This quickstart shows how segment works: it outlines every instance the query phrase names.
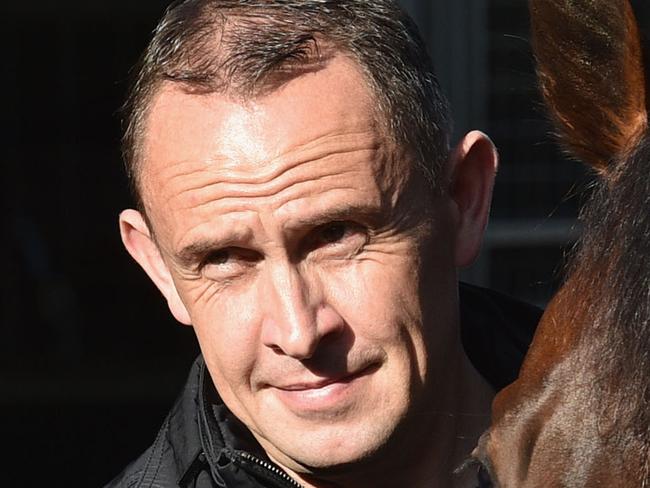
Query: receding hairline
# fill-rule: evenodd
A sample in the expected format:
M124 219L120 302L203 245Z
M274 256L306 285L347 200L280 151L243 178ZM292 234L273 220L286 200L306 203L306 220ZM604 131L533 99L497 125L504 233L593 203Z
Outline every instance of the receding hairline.
M439 194L443 188L440 177L449 153L451 118L447 101L440 88L424 43L413 22L394 0L333 0L325 9L322 0L246 0L182 0L170 7L158 24L134 74L132 85L124 106L122 152L133 195L139 208L143 208L139 182L145 148L142 143L147 136L147 122L152 100L167 80L184 83L188 92L243 92L266 86L279 75L293 77L317 51L323 56L323 46L328 43L354 61L372 92L380 123L385 127L385 135L397 143L396 147L412 154L411 164L424 178L434 193Z
M212 90L183 82L161 79L152 84L147 96L138 124L133 167L136 187L135 189L140 198L141 210L146 216L143 179L145 172L147 157L146 151L149 125L156 103L164 93L171 91L180 92L186 95L202 97L220 96L227 100L243 106L277 93L287 84L308 74L312 74L325 69L336 60L341 60L350 66L359 76L363 81L371 102L372 116L380 135L388 142L394 155L401 151L411 153L410 149L402 146L391 129L388 119L389 115L388 108L383 105L377 95L378 88L362 64L350 53L329 44L324 55L322 50L317 62L309 62L306 66L302 64L293 66L283 72L281 76L273 78L269 78L269 82L259 86L257 90L236 90L229 87L224 90ZM406 161L402 164L408 164L409 169L416 169L414 161ZM404 158L399 158L410 160L414 155Z

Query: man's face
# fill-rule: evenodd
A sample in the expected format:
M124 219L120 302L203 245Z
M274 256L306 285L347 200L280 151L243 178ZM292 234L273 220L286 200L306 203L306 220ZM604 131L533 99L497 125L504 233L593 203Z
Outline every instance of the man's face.
M446 356L455 337L456 287L451 218L446 198L433 199L422 180L410 172L406 155L389 143L378 123L370 90L353 62L337 56L323 70L302 75L269 94L244 104L219 95L191 95L170 84L162 89L154 101L148 122L142 179L145 204L173 289L165 295L177 293L180 305L171 307L178 319L193 325L208 369L223 401L248 427L273 459L293 471L325 468L364 459L389 441L397 428L435 398L436 378L443 378Z

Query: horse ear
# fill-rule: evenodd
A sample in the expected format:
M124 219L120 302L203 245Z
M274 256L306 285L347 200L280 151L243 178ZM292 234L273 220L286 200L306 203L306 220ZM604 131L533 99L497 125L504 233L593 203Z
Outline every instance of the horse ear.
M593 167L606 177L612 169L610 163L631 147L646 128L647 118L645 76L643 68L643 57L637 25L632 8L627 0L530 0L533 51L537 60L539 78L544 98L563 143L571 154Z

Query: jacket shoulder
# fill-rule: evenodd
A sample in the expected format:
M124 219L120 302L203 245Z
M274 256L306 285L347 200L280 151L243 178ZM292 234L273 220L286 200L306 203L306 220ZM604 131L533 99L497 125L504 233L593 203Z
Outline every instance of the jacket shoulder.
M180 479L202 450L197 423L197 393L202 361L200 356L191 369L188 379L180 395L160 428L152 445L138 458L127 466L115 479L105 486L105 488L165 488L177 487Z
M461 282L459 291L460 301L461 336L464 349L473 365L479 372L496 390L500 390L515 380L533 337L538 323L543 311L539 308L498 292Z
M127 466L115 479L105 486L105 488L134 488L173 487L177 486L177 478L174 473L170 473L170 468L174 465L167 462L165 458L169 455L169 446L167 441L169 426L169 416L168 416L159 431L152 445L138 458Z

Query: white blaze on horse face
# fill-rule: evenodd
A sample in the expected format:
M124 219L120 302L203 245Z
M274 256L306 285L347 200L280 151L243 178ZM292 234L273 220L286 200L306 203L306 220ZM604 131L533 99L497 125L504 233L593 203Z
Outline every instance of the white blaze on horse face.
M372 95L355 64L337 56L318 72L301 75L270 94L242 104L218 95L189 95L172 86L164 87L155 99L148 123L143 174L144 198L158 243L175 288L195 330L212 379L225 403L248 427L272 458L293 473L350 463L365 458L390 441L397 427L417 416L424 397L446 402L430 378L445 378L450 356L458 354L456 331L457 310L454 235L447 198L432 204L422 177L411 180L407 156L391 147L378 124ZM429 202L435 209L426 217L422 207Z

